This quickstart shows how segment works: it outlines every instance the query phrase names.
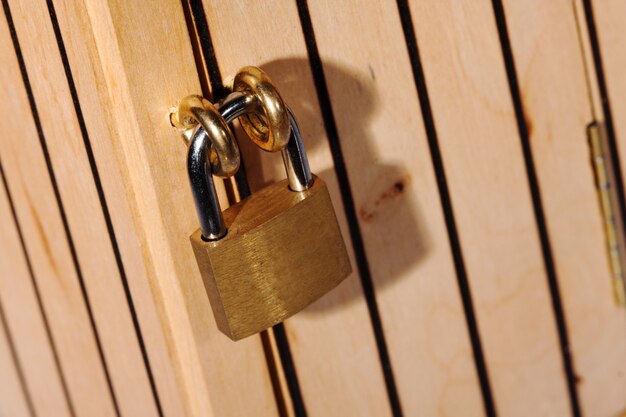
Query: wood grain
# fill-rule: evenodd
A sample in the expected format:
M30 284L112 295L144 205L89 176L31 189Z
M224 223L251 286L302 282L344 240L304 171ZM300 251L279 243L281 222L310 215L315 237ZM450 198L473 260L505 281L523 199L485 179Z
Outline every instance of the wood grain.
M614 301L611 278L605 245L600 207L597 201L591 157L586 135L586 126L594 118L585 76L585 63L578 38L576 17L571 0L547 2L538 1L520 2L505 0L504 4L534 159L540 184L542 197L570 339L582 411L584 416L602 416L619 415L626 407L624 396L626 389L626 314Z
M486 0L460 4L453 1L430 2L414 0L410 4L440 145L458 228L496 407L499 415L512 416L568 415L570 410L557 334L518 132L491 2Z
M165 414L194 416L275 415L277 411L260 339L254 338L234 344L217 330L188 239L198 225L188 184L185 166L186 149L175 130L169 125L168 113L181 97L200 91L181 3L173 0L159 3L146 19L145 5L133 2L99 2L87 0L60 0L55 3L79 98L101 176L123 260L138 307L144 305L138 316L154 330L157 319L157 337L147 345L158 347L150 353L151 363L164 366L155 372Z
M8 328L11 333L17 356L21 364L25 381L30 393L34 409L38 416L63 417L70 416L70 409L63 390L61 376L55 362L54 353L47 332L34 285L9 203L9 197L4 187L0 187L0 302Z
M131 313L116 260L87 153L59 50L55 47L56 41L46 2L42 0L26 4L20 1L10 2L16 29L25 63L54 172L81 270L107 367L111 378L114 391L122 415L157 416L157 408L133 324ZM19 141L15 141L15 145L6 157L13 158L15 153L22 152Z
M52 185L40 143L7 25L3 24L0 30L0 49L4 64L0 67L0 93L5 99L0 102L0 112L13 115L2 124L3 139L0 143L0 153L7 182L13 196L19 223L25 236L26 250L31 261L37 284L41 290L44 313L49 321L53 338L57 348L62 370L66 378L73 407L78 415L109 416L116 414L83 297Z
M33 417L28 405L27 395L21 382L16 363L12 354L7 329L4 325L4 319L0 316L0 416L23 417Z
M313 416L383 416L391 414L369 317L357 274L353 273L345 282L306 310L284 322L307 412ZM225 79L232 78L240 67L247 65L257 65L267 72L298 119L312 170L326 182L350 255L352 250L340 193L312 79L295 3L234 1L226 3L205 1L204 6L219 66ZM240 141L246 164L248 177L253 191L286 176L279 155L264 153L247 140ZM246 31L238 30L244 23ZM353 262L352 271L358 270Z

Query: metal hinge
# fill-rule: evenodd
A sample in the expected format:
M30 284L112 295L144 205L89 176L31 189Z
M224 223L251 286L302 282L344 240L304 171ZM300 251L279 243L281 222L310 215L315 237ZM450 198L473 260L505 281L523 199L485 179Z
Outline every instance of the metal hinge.
M615 173L607 144L605 128L601 123L594 121L587 126L587 133L595 176L596 184L605 232L605 237L612 278L613 288L616 302L622 306L626 306L626 290L624 277L625 269L626 250L624 235L623 221L616 193L615 180Z

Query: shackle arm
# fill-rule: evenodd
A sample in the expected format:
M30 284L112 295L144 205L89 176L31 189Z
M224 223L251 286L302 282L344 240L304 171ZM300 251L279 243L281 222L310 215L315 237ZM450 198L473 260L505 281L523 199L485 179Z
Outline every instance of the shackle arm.
M189 144L187 158L187 168L189 180L196 210L202 231L202 237L206 240L217 240L223 237L226 233L226 228L223 219L220 206L212 176L213 174L209 159L209 155L211 151L211 144L206 130L198 125L193 131Z
M288 179L290 190L299 192L310 188L313 184L313 180L299 127L291 110L287 108L289 116L291 131L290 138L287 144L281 151L282 156Z
M191 132L191 137L188 141L187 168L192 193L202 233L203 238L207 240L217 240L223 237L227 231L223 219L219 202L212 177L213 171L210 157L212 145L208 133L202 125L198 125ZM227 124L246 112L249 108L254 98L240 93L232 93L217 109Z

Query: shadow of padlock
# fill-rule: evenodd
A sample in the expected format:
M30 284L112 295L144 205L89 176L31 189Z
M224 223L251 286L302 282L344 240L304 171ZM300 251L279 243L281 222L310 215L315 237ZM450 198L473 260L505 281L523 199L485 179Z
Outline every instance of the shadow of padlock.
M191 96L183 100L178 110L177 121L194 119L197 125L185 133L189 140L188 173L201 226L190 238L194 252L214 314L219 329L233 340L238 340L266 329L297 313L338 285L351 273L351 266L326 185L321 179L311 174L297 123L266 75L258 68L248 67L241 70L235 79L234 91L217 109L201 97ZM234 173L227 169L239 157L228 123L245 114L242 122L247 133L265 151L281 151L288 178L267 187L221 212L213 184L212 173L221 172L227 177ZM231 154L221 154L215 149L224 149Z

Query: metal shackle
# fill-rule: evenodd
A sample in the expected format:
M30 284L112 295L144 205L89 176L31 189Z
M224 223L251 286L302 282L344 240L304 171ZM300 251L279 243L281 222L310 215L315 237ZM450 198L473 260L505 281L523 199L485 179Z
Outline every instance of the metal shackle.
M210 132L214 133L216 129L207 129L200 124L192 131L188 144L187 165L188 175L196 209L202 232L203 238L207 240L217 240L226 235L227 231L223 219L212 176L215 173L213 169L214 165L209 156L213 149L213 143ZM244 113L251 106L250 97L235 93L228 96L226 100L217 107L221 120L228 130L230 139L235 142L231 131L227 124ZM221 152L217 151L218 157Z
M309 188L313 185L313 178L310 169L300 130L296 120L290 109L286 108L289 116L291 132L289 141L285 147L281 149L281 153L287 176L290 190L297 192L303 191Z
M300 192L312 187L313 179L310 169L300 130L296 120L293 114L289 108L283 104L289 125L289 138L286 144L272 152L280 150L288 180L290 190ZM219 110L224 116L228 123L233 119L238 117L243 126L244 117L249 115L251 110L255 110L257 105L256 98L252 92L233 92L218 106ZM227 117L233 111L228 111L229 108L237 108L237 115L231 118ZM257 146L263 149L257 142L253 140Z

